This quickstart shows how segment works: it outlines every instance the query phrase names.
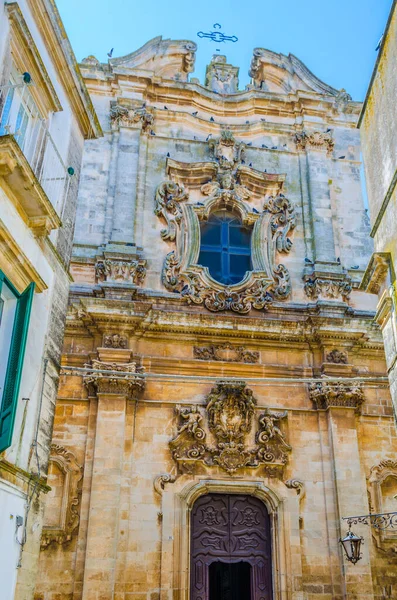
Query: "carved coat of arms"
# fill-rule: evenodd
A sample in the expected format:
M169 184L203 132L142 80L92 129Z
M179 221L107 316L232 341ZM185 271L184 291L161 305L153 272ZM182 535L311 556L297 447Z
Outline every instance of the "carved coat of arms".
M205 408L197 405L186 407L178 406L176 410L179 418L178 434L170 442L171 453L181 469L191 473L198 464L208 467L217 465L230 474L234 474L238 469L264 467L268 473L273 474L283 469L288 459L288 453L291 449L279 425L287 416L287 412L277 412L267 409L258 416L256 432L252 431L255 418L255 408L257 403L252 391L242 382L224 382L217 383L208 396Z

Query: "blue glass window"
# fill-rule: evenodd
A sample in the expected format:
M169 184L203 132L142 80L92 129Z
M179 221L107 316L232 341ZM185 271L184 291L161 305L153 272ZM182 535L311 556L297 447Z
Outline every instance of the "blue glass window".
M201 223L201 243L199 259L199 264L208 268L210 274L216 281L228 285L236 284L244 278L246 272L251 270L251 230L243 225L240 219L235 214L225 211L220 211L212 214L207 221Z

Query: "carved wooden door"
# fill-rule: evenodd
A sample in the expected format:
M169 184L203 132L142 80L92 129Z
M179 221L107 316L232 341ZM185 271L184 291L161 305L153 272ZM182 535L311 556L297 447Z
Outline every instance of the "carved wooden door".
M272 600L271 542L270 531L270 520L266 507L259 499L246 495L232 495L211 494L199 498L193 507L191 519L191 589L190 600L210 600L209 566L216 561L229 564L242 562L250 564L250 593L246 595L251 600ZM232 600L241 600L231 594ZM218 600L229 600L229 596Z

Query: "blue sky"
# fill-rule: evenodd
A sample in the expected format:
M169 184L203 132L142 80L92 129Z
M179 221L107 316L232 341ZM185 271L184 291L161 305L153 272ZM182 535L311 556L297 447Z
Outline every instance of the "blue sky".
M107 52L114 46L114 57L122 56L137 49L153 37L161 35L165 38L193 40L198 43L195 77L203 81L206 65L218 47L228 58L228 62L240 67L240 89L249 82L248 71L253 48L262 47L285 54L292 53L302 60L313 73L328 84L339 89L344 86L356 101L364 99L376 57L375 48L385 26L391 4L391 0L196 0L57 0L57 5L78 60L92 53L103 62L107 62ZM237 35L240 40L236 43L216 44L208 40L198 40L197 31L210 31L214 23L221 23L224 34Z

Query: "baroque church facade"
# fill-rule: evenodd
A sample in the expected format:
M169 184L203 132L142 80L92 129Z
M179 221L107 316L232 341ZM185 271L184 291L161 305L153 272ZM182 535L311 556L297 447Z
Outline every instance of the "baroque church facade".
M239 92L238 69L217 54L208 65L204 85L188 75L194 70L195 43L154 39L132 54L102 64L92 56L79 65L105 136L85 143L71 268L72 282L51 451L36 600L251 600L376 599L397 597L397 534L356 524L353 531L365 538L361 558L354 566L345 559L339 540L348 528L342 517L395 511L397 488L396 435L381 333L373 320L377 298L359 287L372 250L360 179L359 103L316 78L299 59L256 48L250 66L251 85Z

